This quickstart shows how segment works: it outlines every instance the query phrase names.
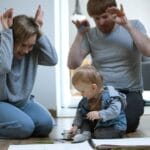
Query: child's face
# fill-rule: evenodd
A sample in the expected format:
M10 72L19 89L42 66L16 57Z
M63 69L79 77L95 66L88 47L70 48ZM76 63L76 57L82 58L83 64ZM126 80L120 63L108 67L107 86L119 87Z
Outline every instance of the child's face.
M92 98L98 93L96 84L92 84L80 82L77 82L79 83L75 83L77 84L73 86L77 89L75 90L78 90L81 94L81 95L88 98L88 99Z

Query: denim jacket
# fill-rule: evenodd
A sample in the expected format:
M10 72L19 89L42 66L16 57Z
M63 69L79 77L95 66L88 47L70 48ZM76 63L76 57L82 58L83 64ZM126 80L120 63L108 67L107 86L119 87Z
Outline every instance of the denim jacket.
M123 94L117 91L111 86L106 86L108 87L104 87L104 91L101 94L101 108L99 111L99 115L102 117L98 121L95 128L104 127L108 127L113 125L116 129L120 130L125 131L127 126L126 118L124 110L126 106L126 96ZM90 112L88 105L88 101L86 97L83 97L79 103L77 108L76 115L73 122L73 125L80 126L82 126L81 125L85 118L87 113Z

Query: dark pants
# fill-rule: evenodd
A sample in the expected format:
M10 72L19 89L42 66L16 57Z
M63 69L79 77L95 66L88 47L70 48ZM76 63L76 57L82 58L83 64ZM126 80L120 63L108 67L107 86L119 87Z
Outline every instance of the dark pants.
M83 123L81 127L81 133L85 131L90 131L92 134L92 138L97 139L105 139L118 138L122 138L124 136L125 132L123 131L121 131L114 128L116 127L112 126L107 127L103 128L105 127L95 128L95 127L97 123L96 119L95 121L91 121L86 119L83 121Z
M127 98L127 106L125 110L126 115L127 119L127 131L126 131L127 133L136 131L137 128L139 124L141 115L143 114L144 110L144 101L142 95L142 93L140 91L132 92L127 91L123 90L121 90L119 91L125 94L126 94Z

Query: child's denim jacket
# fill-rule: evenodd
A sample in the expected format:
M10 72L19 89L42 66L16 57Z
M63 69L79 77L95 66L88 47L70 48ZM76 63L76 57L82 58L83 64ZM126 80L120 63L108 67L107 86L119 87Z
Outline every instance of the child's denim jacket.
M117 91L111 86L107 86L106 88L105 86L103 93L102 91L101 99L99 100L103 101L101 103L101 110L99 111L99 115L100 115L102 119L99 119L97 123L95 128L104 127L108 127L113 125L116 129L120 130L125 131L127 127L126 116L124 110L126 106L126 96L123 94ZM87 113L90 112L88 105L88 101L86 97L83 97L79 103L78 106L75 118L73 122L73 125L81 126L82 122L85 118Z

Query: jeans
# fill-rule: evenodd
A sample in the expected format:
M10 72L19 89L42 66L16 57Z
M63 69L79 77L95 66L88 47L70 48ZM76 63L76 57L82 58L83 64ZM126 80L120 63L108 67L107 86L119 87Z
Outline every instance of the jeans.
M144 111L144 101L142 95L143 94L139 91L132 91L122 90L118 90L121 92L125 94L126 94L127 98L127 106L125 110L127 121L127 128L126 132L128 133L136 131L137 128L139 124L141 115L143 115Z
M81 127L81 133L85 131L88 131L92 133L92 138L97 139L107 139L118 138L122 138L124 136L125 132L126 131L122 131L117 129L113 126L103 127L95 128L96 124L97 124L97 120L92 121L85 119L83 122L83 123Z
M40 137L46 136L50 133L53 127L53 119L51 115L48 110L41 105L37 102L36 103L33 99L31 100L26 101L24 105L20 105L20 106L9 103L4 101L0 101L0 138L11 139L20 139L27 138L31 136L42 136Z

